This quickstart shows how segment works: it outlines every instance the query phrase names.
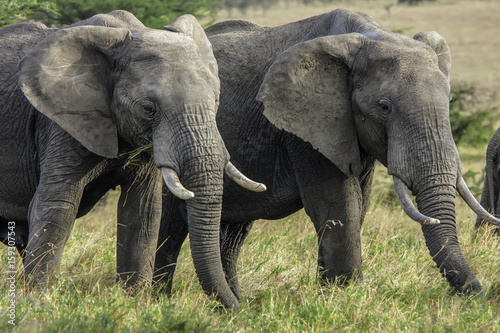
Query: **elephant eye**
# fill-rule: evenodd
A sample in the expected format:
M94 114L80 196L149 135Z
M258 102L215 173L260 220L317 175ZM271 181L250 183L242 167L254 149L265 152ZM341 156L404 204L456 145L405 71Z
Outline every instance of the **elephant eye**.
M381 110L386 112L391 110L391 104L388 100L384 99L383 99L379 101L379 103Z
M155 111L155 110L154 106L150 105L144 105L143 108L146 113L151 116L154 115Z

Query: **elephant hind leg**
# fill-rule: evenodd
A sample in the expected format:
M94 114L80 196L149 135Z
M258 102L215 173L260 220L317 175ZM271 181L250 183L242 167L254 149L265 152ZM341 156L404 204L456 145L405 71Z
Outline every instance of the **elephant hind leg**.
M239 282L237 274L237 262L241 248L253 225L253 222L245 223L233 223L224 221L221 223L220 238L220 246L222 263L227 283L229 284L231 290L238 300L240 300Z

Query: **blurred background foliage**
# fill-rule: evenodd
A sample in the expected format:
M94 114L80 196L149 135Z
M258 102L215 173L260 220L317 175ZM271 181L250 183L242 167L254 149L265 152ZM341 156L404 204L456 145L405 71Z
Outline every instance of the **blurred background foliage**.
M166 24L170 23L178 16L187 13L194 15L199 20L204 20L206 26L215 22L218 11L224 9L230 12L236 10L244 13L251 7L266 10L277 4L281 0L166 0L46 0L2 0L0 7L0 28L17 22L33 20L42 22L48 26L56 27L71 24L88 18L96 14L109 12L116 9L123 9L132 13L147 26L153 28L161 28ZM316 2L326 4L343 2L341 0L285 0L287 7L297 3L306 4L311 4ZM436 1L434 0L397 0L398 3L404 3L414 5L424 1Z
M3 0L0 4L0 28L12 24L25 20L29 17L33 15L44 12L50 12L55 13L56 9L56 4L50 1L24 0Z
M496 130L498 125L498 107L477 108L479 101L475 93L475 87L464 83L452 84L451 90L452 96L452 101L450 105L450 120L454 139L456 144L479 148L488 143Z
M162 0L51 0L57 6L57 13L42 11L29 16L33 19L43 22L49 26L58 26L71 24L88 18L96 14L109 12L113 10L120 9L128 11L132 13L142 22L147 26L153 28L161 28L166 24L171 23L174 19L183 14L189 13L195 16L199 20L209 18L209 24L214 22L219 6L219 0L170 0L166 1Z

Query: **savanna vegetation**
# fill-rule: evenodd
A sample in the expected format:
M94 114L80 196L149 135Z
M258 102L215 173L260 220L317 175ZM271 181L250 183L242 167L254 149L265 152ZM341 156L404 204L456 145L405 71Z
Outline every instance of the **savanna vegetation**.
M0 332L313 332L500 332L500 260L499 241L491 230L474 230L475 216L459 197L456 201L457 228L462 249L472 268L483 285L484 295L461 296L452 294L429 256L420 227L406 216L397 203L390 178L382 166L377 166L371 203L362 232L364 282L344 288L320 286L316 278L316 235L307 215L302 211L278 221L257 221L246 242L239 259L239 274L242 294L241 311L235 315L219 311L219 304L204 295L195 275L188 244L181 251L171 299L150 290L141 291L133 298L115 284L116 209L118 191L111 192L91 213L77 221L64 252L59 281L40 293L24 294L21 276L21 258L15 257L15 326L8 324L11 283L7 247L0 248ZM273 3L268 9L261 6L247 7L245 11L218 9L217 20L242 18L266 25L278 25L342 7L366 12L375 17L384 27L410 36L421 30L436 30L446 37L451 49L453 101L451 108L452 126L463 164L466 181L479 199L482 187L486 145L499 123L500 64L497 60L500 50L498 16L500 1L484 1L438 0L413 6L397 6L397 0L360 0L308 3L289 0Z

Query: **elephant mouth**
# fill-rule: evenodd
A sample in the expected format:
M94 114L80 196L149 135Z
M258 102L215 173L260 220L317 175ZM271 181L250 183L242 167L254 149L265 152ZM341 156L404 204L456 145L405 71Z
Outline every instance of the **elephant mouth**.
M170 168L166 167L161 167L162 176L167 187L175 196L181 199L186 200L192 199L195 195L192 191L187 190L182 184L176 171ZM235 182L242 187L251 191L258 192L262 192L266 190L266 186L262 183L256 182L252 180L247 177L240 171L230 162L228 162L225 167L224 170L227 176Z
M394 175L393 178L395 189L398 199L405 213L413 220L422 225L434 225L441 224L439 220L420 213L413 203L411 199L407 185L398 177ZM500 219L496 218L489 213L480 205L471 192L462 176L458 176L457 179L456 188L461 196L468 205L480 218L489 223L496 226L500 226Z

